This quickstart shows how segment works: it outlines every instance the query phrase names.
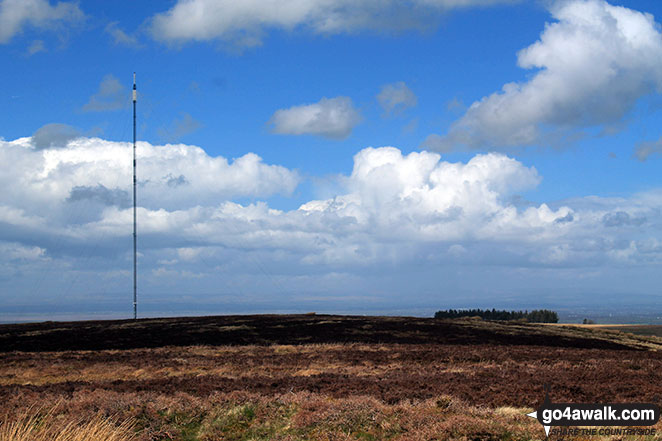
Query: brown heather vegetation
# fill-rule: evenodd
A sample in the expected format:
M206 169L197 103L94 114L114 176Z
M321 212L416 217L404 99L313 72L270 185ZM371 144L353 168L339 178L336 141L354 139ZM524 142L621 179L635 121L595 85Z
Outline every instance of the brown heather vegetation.
M0 441L19 440L202 440L499 440L544 439L544 432L538 422L524 415L543 401L543 383L550 383L554 402L662 402L662 353L659 339L638 337L615 331L473 321L424 321L415 326L393 326L407 319L311 316L270 316L260 328L259 316L228 318L181 319L129 322L90 322L0 326L0 342L13 341L0 350L0 396ZM149 326L182 328L186 319L188 335L202 334L207 341L216 335L218 344L129 347L121 330L139 327L150 336L157 332ZM102 338L95 343L106 349L84 350L94 340L82 334L87 327L101 337L104 324L121 344ZM74 350L34 351L39 348L63 345L53 335L58 335ZM311 332L311 328L326 326L328 333ZM75 329L82 335L68 334L65 328ZM228 341L227 332L233 333L237 341ZM447 334L438 333L436 326L443 326ZM21 341L27 350L16 350ZM279 344L288 340L298 344Z

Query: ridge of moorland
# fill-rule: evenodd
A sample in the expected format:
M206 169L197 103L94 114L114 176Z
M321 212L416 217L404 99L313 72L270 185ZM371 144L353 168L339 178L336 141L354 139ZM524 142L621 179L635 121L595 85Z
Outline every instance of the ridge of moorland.
M657 350L662 348L662 337L642 336L610 329L570 326L552 326L522 322L486 321L475 319L442 319L411 317L323 315L319 314L288 314L284 315L241 315L159 318L131 320L107 320L64 322L49 322L0 325L0 352L126 349L200 345L222 346L229 345L288 345L342 343L386 344L461 344L526 345L571 348Z

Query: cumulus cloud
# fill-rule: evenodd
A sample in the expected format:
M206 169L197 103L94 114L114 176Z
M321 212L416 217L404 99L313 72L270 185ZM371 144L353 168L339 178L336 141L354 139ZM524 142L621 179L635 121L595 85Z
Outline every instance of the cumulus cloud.
M99 112L119 110L128 107L130 103L130 95L128 91L113 74L108 74L101 81L98 92L90 97L89 101L83 107L83 111L92 112Z
M15 216L27 216L36 221L71 216L67 204L83 201L91 201L102 205L123 208L127 206L127 191L131 191L131 144L107 141L97 138L77 137L48 144L44 142L41 149L33 148L34 138L21 138L11 142L0 142L0 156L5 163L17 164L15 168L5 168L0 174L0 183L10 189L0 205L4 202ZM141 208L157 211L161 209L175 210L202 205L215 205L224 200L243 197L267 197L277 193L290 194L300 181L297 173L281 166L265 164L259 156L250 153L230 161L222 157L212 157L199 147L181 144L157 146L140 141L137 145L138 181Z
M434 24L439 15L453 9L504 3L513 3L519 0L414 0L410 2L368 0L359 2L347 0L319 0L291 2L284 2L273 0L261 1L201 0L179 0L171 9L153 16L149 26L154 39L171 43L194 41L222 40L246 47L260 45L264 34L271 29L293 30L301 27L318 34L330 34L349 33L363 30L392 31L427 28Z
M350 135L353 128L361 122L361 116L349 97L341 97L332 98L323 98L317 103L294 106L287 109L277 110L271 118L268 123L272 125L272 131L277 134L300 135L305 134L321 136L334 139L343 139Z
M617 6L613 6L602 0L571 0L552 3L551 14L556 21L547 25L537 42L519 52L517 56L518 66L524 69L535 69L535 74L526 82L504 84L502 90L473 103L462 117L452 125L447 135L428 139L426 145L443 151L459 145L475 148L486 148L558 143L566 138L576 136L579 130L590 127L617 125L640 98L662 89L662 64L658 61L662 56L662 36L652 15Z
M354 232L374 236L367 245L372 248L381 241L397 242L410 240L414 242L471 240L489 238L499 240L514 234L519 223L525 225L530 220L536 224L542 221L551 223L558 217L567 215L569 209L565 208L553 212L545 206L518 214L505 201L512 194L535 187L540 179L535 169L525 167L516 160L498 154L478 155L465 164L442 162L438 153L414 152L406 156L394 147L366 148L354 156L354 169L344 182L349 192L331 199L314 201L305 204L299 209L307 213L344 219ZM351 241L344 245L355 249L356 242ZM334 250L325 250L325 254L338 252Z
M0 44L6 44L27 25L40 29L53 29L78 22L84 19L84 15L76 2L59 2L53 6L46 0L2 0L0 3Z
M403 81L394 83L383 86L380 92L376 97L379 104L381 106L385 113L389 114L393 113L398 114L409 108L417 105L417 97Z

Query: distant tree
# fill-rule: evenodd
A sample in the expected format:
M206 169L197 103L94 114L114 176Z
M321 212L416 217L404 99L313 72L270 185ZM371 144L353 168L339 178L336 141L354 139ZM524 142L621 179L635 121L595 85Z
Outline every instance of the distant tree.
M582 323L585 324L595 324L595 321L587 318L584 318Z
M557 323L559 319L556 312L549 310L533 310L530 312L499 310L494 308L490 310L474 309L457 310L452 309L436 311L434 317L439 319L448 318L473 317L479 317L486 320L499 320L503 321L522 320L538 323Z

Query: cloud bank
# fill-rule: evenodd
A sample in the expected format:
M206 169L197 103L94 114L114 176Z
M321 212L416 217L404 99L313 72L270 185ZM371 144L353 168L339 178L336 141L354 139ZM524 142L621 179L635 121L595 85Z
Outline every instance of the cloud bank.
M352 174L338 177L341 189L333 198L309 200L294 210L277 210L266 201L273 193L290 194L300 181L297 173L281 166L265 164L251 152L229 163L225 158L208 156L201 148L182 144L161 146L138 143L138 213L140 261L143 289L165 295L169 292L229 292L263 296L284 293L331 295L335 292L367 295L401 295L416 284L423 295L446 290L460 290L486 283L485 274L495 274L496 279L520 278L537 271L547 275L553 288L569 273L577 272L599 284L614 274L615 268L654 269L662 262L662 228L658 221L662 206L662 192L656 191L615 199L588 197L557 203L525 203L520 194L534 190L541 179L536 169L500 153L478 154L465 163L443 161L438 153L424 151L405 154L395 147L366 148L355 154ZM0 185L9 190L0 195L0 248L9 250L0 257L5 277L0 273L0 285L23 293L15 280L43 280L43 270L76 275L75 283L81 292L105 279L104 289L121 291L130 285L130 237L132 217L130 193L130 144L77 136L64 146L35 149L31 137L0 143L0 159L15 166L0 170ZM468 271L475 276L452 281ZM26 277L14 277L21 270Z
M473 103L462 117L452 125L445 136L431 136L423 145L441 151L447 151L455 147L484 148L558 144L590 127L607 127L620 123L640 98L662 89L662 35L652 15L617 6L613 6L602 0L554 1L550 10L555 22L548 24L537 42L519 52L517 56L518 67L534 71L529 81L505 84L502 90Z

